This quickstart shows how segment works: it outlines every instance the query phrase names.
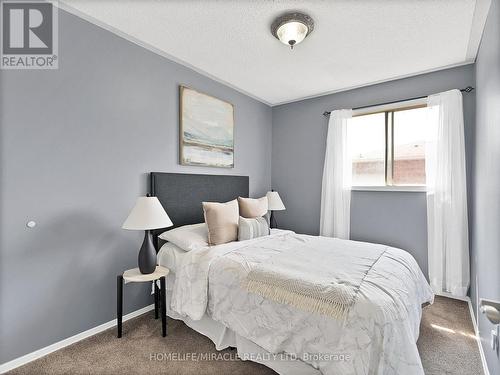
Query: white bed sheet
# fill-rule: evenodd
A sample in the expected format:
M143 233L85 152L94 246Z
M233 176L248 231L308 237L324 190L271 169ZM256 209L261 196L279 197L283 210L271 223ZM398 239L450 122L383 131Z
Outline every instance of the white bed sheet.
M176 275L176 271L180 265L184 256L188 253L174 244L167 241L160 249L157 255L157 264L164 267L168 268L170 272L167 276L166 281L166 286L168 291L172 291L175 283Z
M309 237L285 231L274 231L272 235L265 238L226 244L182 254L176 265L176 282L172 304L173 311L185 319L196 321L207 315L214 320L270 353L294 353L304 362L326 374L424 374L416 345L421 314L421 304L433 301L433 293L414 259L405 251L388 247L384 255L370 270L361 286L357 300L345 323L323 315L308 313L287 305L279 304L243 290L241 284L252 265L265 260L277 249L277 241L286 241L287 236L299 236L303 241ZM389 317L380 313L379 302L392 304L399 318ZM173 258L180 253L170 250ZM325 243L342 240L326 239Z
M319 371L305 363L296 359L270 353L253 342L239 335L219 322L215 321L207 313L200 320L193 320L188 317L183 317L173 311L168 307L166 312L171 318L184 321L187 326L211 339L217 350L222 350L230 347L237 348L237 352L240 359L260 363L272 369L281 375L322 375ZM170 306L171 292L167 292L167 307Z
M165 242L160 249L157 255L157 264L167 268L173 273L175 274L178 268L181 263L183 258L188 253L174 244L169 242Z

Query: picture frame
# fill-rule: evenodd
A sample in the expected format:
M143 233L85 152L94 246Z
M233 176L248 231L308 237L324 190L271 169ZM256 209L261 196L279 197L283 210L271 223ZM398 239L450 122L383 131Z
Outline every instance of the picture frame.
M205 93L196 90L186 86L181 85L179 89L179 156L181 165L227 168L234 168L234 108L233 104Z

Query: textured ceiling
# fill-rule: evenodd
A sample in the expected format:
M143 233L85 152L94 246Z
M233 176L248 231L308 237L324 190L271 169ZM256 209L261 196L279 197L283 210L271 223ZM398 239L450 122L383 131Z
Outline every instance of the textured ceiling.
M171 58L268 104L274 105L456 65L474 62L491 0L396 0L271 1L265 0L249 1L186 1L60 0L60 7L156 52ZM274 38L269 31L273 19L287 10L298 10L308 13L315 21L315 31L301 44L291 50Z

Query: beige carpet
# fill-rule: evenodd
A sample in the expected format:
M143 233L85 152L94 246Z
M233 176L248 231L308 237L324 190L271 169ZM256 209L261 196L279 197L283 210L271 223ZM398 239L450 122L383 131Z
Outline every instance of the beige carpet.
M237 360L235 350L216 351L212 342L207 338L190 329L182 322L169 319L168 323L169 333L166 338L161 338L161 320L154 320L153 311L125 323L122 338L117 340L114 328L70 346L9 372L9 374L176 374L194 374L198 375L213 374L220 375L231 374L275 374L271 370L259 364ZM418 345L426 374L482 374L481 363L467 304L463 302L437 296L434 305L425 308ZM213 360L193 361L187 357L191 353L212 353L220 357ZM165 359L169 353L179 353L176 361ZM224 356L230 360L217 360Z
M481 359L469 310L468 304L462 301L436 296L434 304L425 308L421 323L419 339L417 343L426 375L470 375L483 374Z

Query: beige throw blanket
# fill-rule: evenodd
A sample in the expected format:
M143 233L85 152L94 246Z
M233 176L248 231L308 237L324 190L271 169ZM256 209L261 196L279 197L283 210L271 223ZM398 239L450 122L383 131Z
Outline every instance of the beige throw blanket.
M284 246L278 246L276 253L264 262L254 265L251 269L243 283L243 287L248 291L282 304L288 304L303 310L330 316L336 319L344 319L355 301L357 293L365 277L369 271L386 250L386 246L369 244L323 237L307 236L298 236L290 233L288 241L283 241Z

